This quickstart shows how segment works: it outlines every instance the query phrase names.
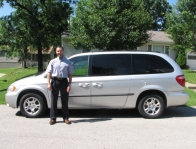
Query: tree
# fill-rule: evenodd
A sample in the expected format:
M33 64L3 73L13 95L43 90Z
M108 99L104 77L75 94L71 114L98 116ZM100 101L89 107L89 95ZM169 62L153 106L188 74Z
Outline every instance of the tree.
M60 44L61 40L61 34L63 31L68 25L67 21L72 11L71 7L70 6L70 0L36 0L30 0L26 1L22 0L3 0L9 3L12 7L16 9L16 10L11 17L13 21L14 20L18 19L18 25L14 23L13 28L15 28L20 29L15 26L19 26L22 24L23 28L21 30L28 35L29 40L28 41L28 46L34 46L38 53L38 72L39 72L43 71L42 54L42 48L44 47L55 46ZM10 41L14 41L14 39L21 38L15 34L9 38ZM25 45L26 44L21 44L21 49L24 49ZM2 5L2 0L0 0L0 4ZM23 37L21 42L23 42Z
M168 28L167 31L171 36L171 37L175 43L175 44L173 47L173 49L186 50L195 51L196 52L196 11L195 7L196 5L196 1L190 0L178 0L178 1L175 8L174 8L172 13L167 16L168 21L167 24Z
M166 14L170 13L172 12L172 8L170 4L166 1L168 0L143 0L146 9L151 16L152 17L151 28L148 29L153 30L165 30L166 24Z
M21 67L26 68L26 62L28 59L28 52L27 48L29 43L30 43L29 39L30 39L28 34L26 33L28 32L24 32L24 28L23 24L20 23L18 18L16 16L14 17L13 18L12 15L8 16L1 18L0 23L0 37L1 35L0 41L0 45L1 45L0 49L6 49L7 51L6 57L18 57L20 62L21 60L22 62L23 66Z
M178 49L178 54L176 60L177 63L181 68L185 68L186 66L186 55L185 50L181 49L183 50Z
M71 21L70 30L70 36L72 45L77 49L84 49L89 50L93 48L97 48L101 50L127 50L134 49L139 46L143 45L144 43L148 41L149 37L146 30L150 28L151 17L145 9L143 3L139 0L97 0L99 1L91 0L80 0L78 3L76 15Z

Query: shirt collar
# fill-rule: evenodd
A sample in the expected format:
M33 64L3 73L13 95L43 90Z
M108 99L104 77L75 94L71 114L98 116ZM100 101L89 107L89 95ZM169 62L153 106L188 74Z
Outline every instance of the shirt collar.
M63 60L65 58L63 57L61 58L57 57L58 60Z

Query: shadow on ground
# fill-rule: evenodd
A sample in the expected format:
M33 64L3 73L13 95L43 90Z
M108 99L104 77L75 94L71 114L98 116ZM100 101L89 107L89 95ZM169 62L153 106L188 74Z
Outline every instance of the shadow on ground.
M162 117L162 118L166 118L181 117L196 117L196 108L192 107L184 106L180 106L182 107L172 107L166 108L164 113Z
M136 109L125 109L121 110L115 109L83 109L81 110L71 109L69 110L70 114L70 118L86 118L83 120L74 121L77 123L78 122L90 122L101 121L110 120L113 118L142 118L142 117ZM182 106L184 107L172 107L166 108L164 113L163 114L160 118L161 119L177 117L196 117L196 108L192 107ZM48 109L41 118L49 118L50 113L49 109ZM61 111L62 110L58 110L58 114L57 115L58 119L62 118ZM19 110L16 114L16 116L22 116L22 115Z

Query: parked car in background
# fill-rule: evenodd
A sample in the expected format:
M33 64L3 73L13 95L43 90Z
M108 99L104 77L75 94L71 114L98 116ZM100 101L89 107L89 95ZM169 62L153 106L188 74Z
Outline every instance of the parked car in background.
M128 109L137 108L140 114L145 118L157 118L162 115L166 107L184 105L188 100L188 94L184 93L185 78L181 69L170 57L164 54L153 52L128 52L123 51L119 52L94 52L78 54L70 57L69 60L71 61L75 71L73 75L72 89L69 95L69 108L80 109L97 109L101 108L120 109ZM42 74L33 76L17 81L10 85L5 96L6 98L7 105L14 108L20 107L20 110L25 117L40 117L45 112L46 108L50 108L50 92L47 88L46 72ZM61 109L61 100L58 100L58 108Z

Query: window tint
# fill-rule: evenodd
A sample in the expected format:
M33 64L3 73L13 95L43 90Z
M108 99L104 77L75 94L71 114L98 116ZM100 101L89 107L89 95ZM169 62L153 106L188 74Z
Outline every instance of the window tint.
M162 73L166 73L173 72L174 70L173 68L167 61L162 58L158 56L153 55L137 54L133 54L132 56L133 72L131 73L136 74L151 74Z
M71 75L76 76L87 76L88 74L88 56L79 56L81 57L76 57L68 60L72 61L71 62L74 68L74 73Z
M102 76L119 75L127 75L131 74L131 55L125 54L108 54L104 55L94 55L92 61L92 76Z

